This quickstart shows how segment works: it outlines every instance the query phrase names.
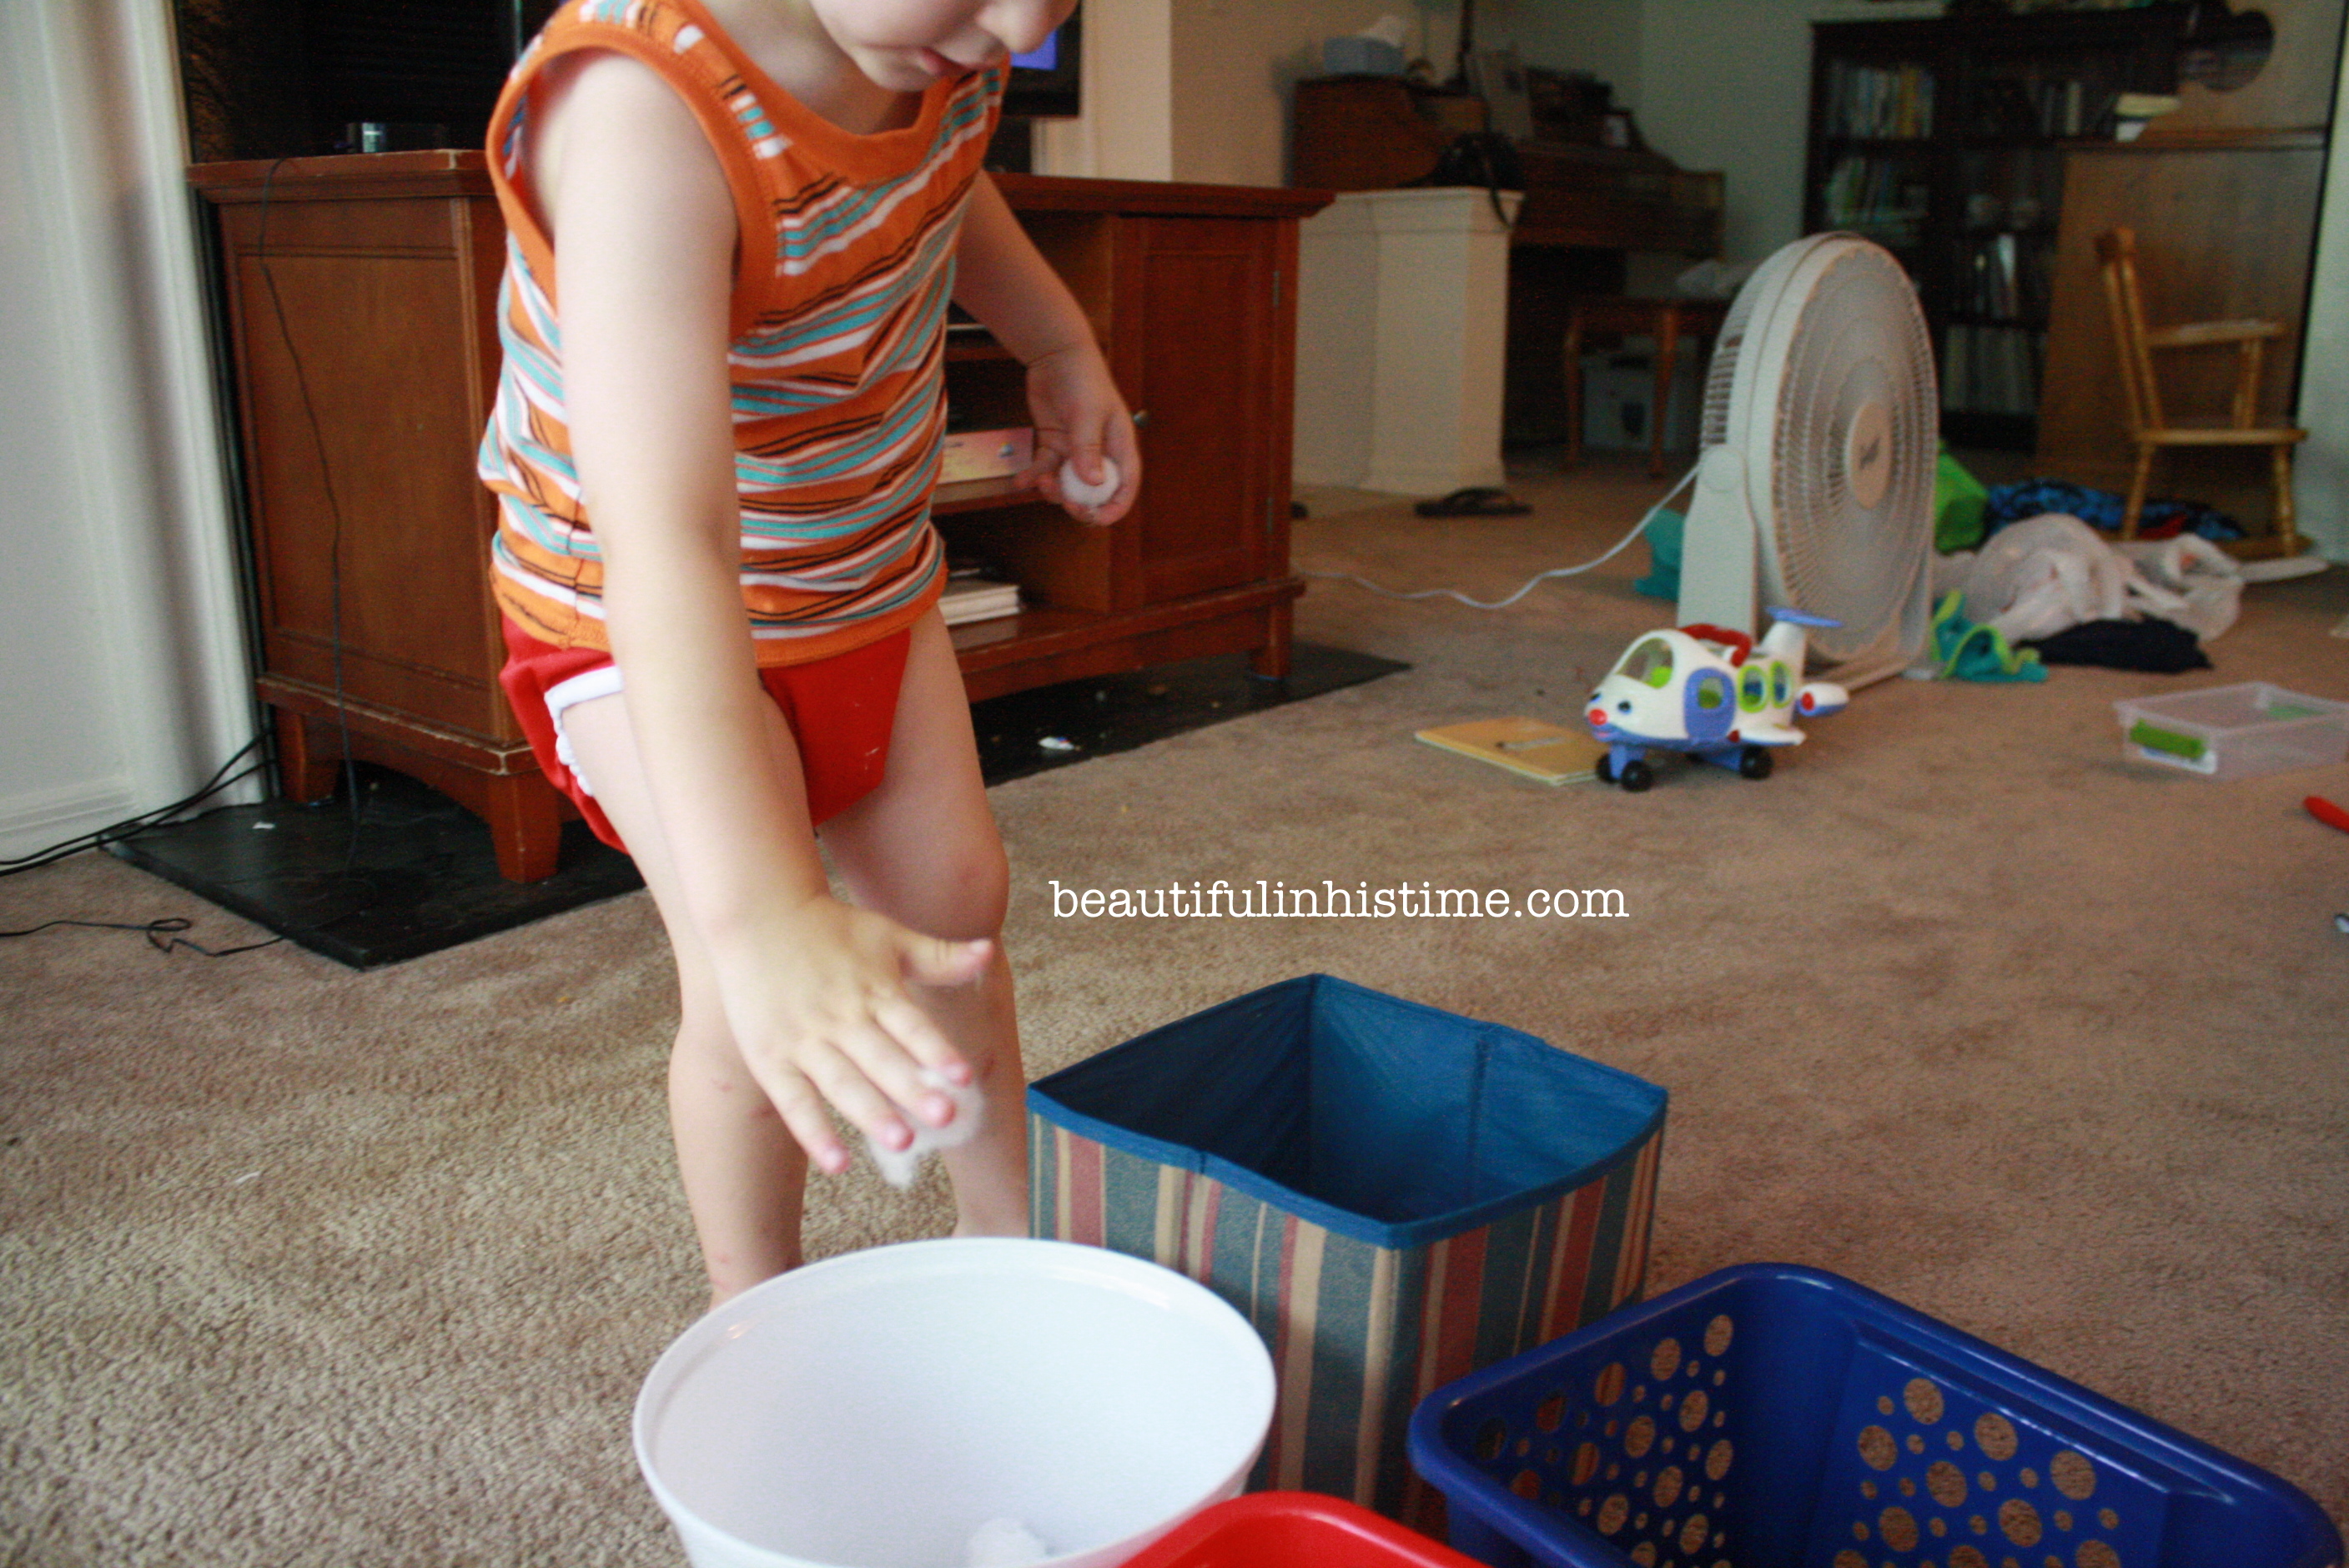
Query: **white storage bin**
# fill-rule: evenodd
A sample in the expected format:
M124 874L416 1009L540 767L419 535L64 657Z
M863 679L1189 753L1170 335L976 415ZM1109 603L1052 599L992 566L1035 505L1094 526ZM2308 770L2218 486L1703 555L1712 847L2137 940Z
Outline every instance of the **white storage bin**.
M1039 1568L1115 1568L1191 1513L1239 1492L1268 1432L1276 1397L1272 1357L1250 1322L1204 1286L1153 1262L1044 1239L953 1238L900 1243L838 1255L761 1282L704 1316L670 1345L645 1380L634 1414L635 1449L644 1474L697 1568L938 1568L1012 1555Z
M2265 683L2256 682L2115 703L2124 737L2124 756L2224 779L2340 763L2349 755L2349 704L2305 696Z

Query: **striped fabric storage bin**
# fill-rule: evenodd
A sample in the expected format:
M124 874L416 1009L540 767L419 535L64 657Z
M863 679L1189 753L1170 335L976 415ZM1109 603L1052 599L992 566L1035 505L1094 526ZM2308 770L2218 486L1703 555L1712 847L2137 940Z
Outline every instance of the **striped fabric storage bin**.
M1644 1272L1667 1094L1660 1087L1511 1031L1314 975L1247 995L1109 1049L1030 1089L1032 1233L1144 1256L1206 1284L1250 1319L1271 1348L1280 1387L1273 1429L1250 1486L1330 1493L1416 1524L1429 1519L1433 1495L1409 1470L1403 1439L1413 1408L1433 1388L1587 1324L1638 1295Z

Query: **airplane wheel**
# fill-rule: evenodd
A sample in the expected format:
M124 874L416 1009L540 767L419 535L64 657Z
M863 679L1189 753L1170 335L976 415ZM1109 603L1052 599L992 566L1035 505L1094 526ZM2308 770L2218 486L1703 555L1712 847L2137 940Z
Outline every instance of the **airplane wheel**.
M1614 783L1616 779L1610 756L1601 755L1595 763L1594 775L1597 780L1603 784Z
M1769 749L1757 746L1746 746L1741 752L1738 770L1743 778L1757 780L1768 778L1773 771L1774 758Z
M1626 763L1620 772L1619 785L1626 792L1640 792L1649 789L1654 781L1651 769L1642 761L1634 760Z

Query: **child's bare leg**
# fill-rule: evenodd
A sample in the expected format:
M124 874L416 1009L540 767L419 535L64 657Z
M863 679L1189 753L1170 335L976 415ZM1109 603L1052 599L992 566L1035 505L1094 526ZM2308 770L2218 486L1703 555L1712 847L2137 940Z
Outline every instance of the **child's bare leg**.
M916 996L946 1036L972 1061L988 1111L978 1138L939 1154L952 1179L957 1214L955 1234L1024 1236L1029 1233L1025 1097L1026 1080L1017 1029L1013 975L999 945L987 973L966 987L917 989Z
M1024 1235L1029 1232L1023 1074L1010 968L999 941L1008 898L1009 867L984 791L965 689L945 628L934 612L914 626L884 784L822 830L834 866L854 901L918 932L950 939L997 938L999 949L983 976L966 986L914 988L916 999L972 1068L988 1105L981 1135L943 1155L954 1181L958 1234Z
M678 968L681 1019L667 1073L671 1121L681 1175L716 1305L750 1285L796 1266L802 1260L801 1227L806 1173L806 1157L748 1070L724 1016L713 969L689 920L640 768L622 694L568 708L564 720L582 771L633 855L663 918ZM771 731L779 747L792 748L789 731L776 714ZM796 781L800 775L796 751L786 752L784 776Z

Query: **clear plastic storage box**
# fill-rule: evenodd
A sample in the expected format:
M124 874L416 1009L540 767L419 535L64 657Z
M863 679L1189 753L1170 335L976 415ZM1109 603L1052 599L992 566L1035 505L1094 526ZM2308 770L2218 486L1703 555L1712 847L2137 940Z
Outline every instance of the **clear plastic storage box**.
M2127 757L2226 779L2343 762L2349 754L2349 704L2305 696L2265 683L2257 682L2116 703Z

